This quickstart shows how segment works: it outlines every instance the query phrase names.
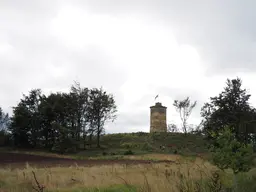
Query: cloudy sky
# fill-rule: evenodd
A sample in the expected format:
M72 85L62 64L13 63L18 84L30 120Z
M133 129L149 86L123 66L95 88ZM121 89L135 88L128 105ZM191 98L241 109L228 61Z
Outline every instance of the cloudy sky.
M168 123L179 123L179 117L172 105L174 99L182 99L188 96L193 100L197 100L198 104L189 121L195 124L200 121L200 109L210 96L215 96L223 89L226 79L238 76L242 78L244 85L252 93L251 103L256 107L256 27L255 23L256 15L255 9L256 1L252 0L241 1L237 0L178 0L51 0L0 0L0 101L0 105L6 112L10 112L12 106L16 105L23 93L27 93L33 88L41 88L46 94L52 91L68 91L74 80L79 81L83 87L102 87L115 95L119 111L117 121L113 124L108 125L107 132L118 132L149 131L149 106L153 105L155 95L159 94L161 102L168 107Z

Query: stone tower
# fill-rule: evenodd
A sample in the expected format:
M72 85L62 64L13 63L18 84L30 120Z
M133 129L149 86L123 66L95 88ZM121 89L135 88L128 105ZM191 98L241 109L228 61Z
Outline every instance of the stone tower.
M163 106L162 105L160 102L158 102L154 104L156 105L150 107L150 132L167 132L166 114L166 111L167 107Z

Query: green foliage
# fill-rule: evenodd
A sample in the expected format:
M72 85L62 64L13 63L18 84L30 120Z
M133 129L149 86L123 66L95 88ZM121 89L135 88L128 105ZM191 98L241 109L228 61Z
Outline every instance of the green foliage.
M241 79L237 78L231 80L227 78L226 86L222 92L217 96L210 98L210 102L204 104L201 110L201 116L203 117L204 121L203 125L205 134L207 134L210 139L211 137L210 132L214 131L216 134L221 131L227 126L231 126L233 128L232 131L235 135L238 140L244 142L250 142L251 133L255 133L256 113L255 108L251 107L249 103L250 95L248 94L246 89L242 89L242 83Z
M236 174L239 172L244 172L249 171L253 163L253 149L252 145L239 142L235 137L230 128L226 127L224 130L217 135L213 133L212 136L215 140L215 144L212 147L211 152L212 150L213 163L221 169L223 170L226 169L231 168L234 172Z
M132 150L128 150L124 152L124 155L134 155L134 152Z
M103 188L99 188L83 189L75 189L70 192L136 192L137 190L138 189L134 186L128 185L114 185L114 186ZM60 192L64 192L64 190L62 191ZM66 189L65 192L66 192L67 192Z
M255 192L256 190L256 175L252 175L244 173L242 173L235 175L233 178L232 184L232 188L234 192L243 192L241 191L250 192Z
M115 149L116 150L120 149L124 149L124 146L131 147L132 150L140 153L154 152L169 153L173 153L175 149L180 153L180 152L184 151L184 154L195 155L199 153L204 153L208 152L207 144L208 140L204 140L203 136L189 133L186 136L182 133L173 133L167 132L169 133L127 133L109 134L102 136L101 143L111 149ZM165 146L165 150L163 152L160 148L160 146Z
M147 142L145 142L142 146L142 150L148 151L152 151L153 150L153 146Z
M205 174L203 170L199 179L197 179L191 178L189 173L186 177L183 173L178 173L179 177L180 177L179 182L176 183L176 184L178 191L183 192L237 192L252 192L256 191L256 175L247 172L247 173L229 174L225 172L218 171L214 171L210 174Z
M32 90L31 90L28 96L24 95L19 104L15 107L14 108L13 112L14 114L12 118L12 123L10 129L12 131L12 135L14 140L14 144L17 146L24 147L29 147L33 146L34 147L38 146L40 140L39 139L40 136L42 119L39 111L39 107L41 103L41 97L42 99L41 90L39 89L34 89Z
M136 143L129 142L125 142L121 144L122 149L123 148L130 149L135 149L140 147L140 145Z
M154 132L152 133L150 133L150 138L154 141L158 141L163 139L166 135L166 133Z
M100 136L104 131L104 126L107 121L110 120L114 121L116 117L117 108L113 95L109 94L101 88L99 89L93 88L95 89L90 90L88 101L88 105L87 109L88 117L90 120L91 125L94 125L91 127L95 127L97 134L97 146L100 147Z
M52 93L47 96L42 94L40 89L34 89L30 91L28 95L24 95L16 107L14 107L12 121L10 128L15 147L30 147L45 148L51 150L57 151L62 153L75 151L82 143L85 149L87 144L91 144L95 134L97 137L97 145L99 146L99 136L104 133L104 126L106 121L114 118L114 114L116 111L115 101L112 95L105 92L102 88L100 89L92 88L94 89L82 88L79 83L76 82L72 85L69 93Z

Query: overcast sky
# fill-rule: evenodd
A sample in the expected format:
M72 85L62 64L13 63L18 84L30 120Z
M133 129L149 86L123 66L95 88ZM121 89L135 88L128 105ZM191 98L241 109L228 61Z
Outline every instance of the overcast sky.
M119 111L117 121L113 124L108 125L107 132L120 132L149 131L149 107L154 104L154 97L159 94L159 100L167 107L168 123L179 123L179 117L172 105L174 99L182 99L188 96L193 100L197 100L198 104L191 117L189 123L200 123L200 109L210 96L215 96L223 89L227 78L241 77L245 88L248 88L252 95L251 102L256 107L256 27L255 23L256 15L255 9L256 1L252 0L178 0L54 0L0 0L0 101L0 105L7 112L11 112L11 107L17 104L23 93L27 94L32 88L41 88L46 94L52 91L68 91L74 80L78 81L85 87L102 87L115 95Z

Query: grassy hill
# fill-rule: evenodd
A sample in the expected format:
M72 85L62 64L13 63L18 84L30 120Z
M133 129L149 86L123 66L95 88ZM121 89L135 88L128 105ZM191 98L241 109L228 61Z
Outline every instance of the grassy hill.
M155 133L153 134L141 132L135 133L125 133L111 134L105 135L101 137L101 144L102 148L98 149L92 148L79 153L90 156L115 155L123 155L128 153L128 155L134 154L161 153L173 154L188 155L195 155L199 153L207 153L207 142L202 136L193 134L189 134L185 135L181 133Z
M76 153L67 151L64 156L77 158L80 159L94 158L113 159L119 159L128 158L129 155L135 155L160 154L175 154L185 156L193 156L199 154L207 154L207 142L202 136L194 134L170 133L153 133L155 134L140 132L135 133L123 133L111 134L103 135L100 140L101 148L96 148L96 138L93 138L91 147L87 146L85 150L83 149L83 145L81 142L81 150L77 151ZM0 151L14 151L24 153L33 153L37 154L54 156L58 155L58 154L43 150L37 149L13 149L1 148Z

